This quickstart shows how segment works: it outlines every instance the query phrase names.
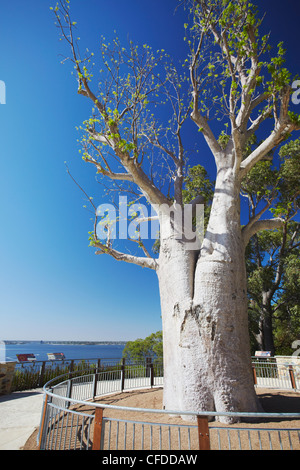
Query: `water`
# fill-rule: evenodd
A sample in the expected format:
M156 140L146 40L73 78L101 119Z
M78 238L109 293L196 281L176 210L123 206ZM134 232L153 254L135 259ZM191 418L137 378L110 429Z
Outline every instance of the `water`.
M66 359L93 359L97 358L104 359L121 358L125 344L86 345L68 344L47 344L36 342L30 342L23 344L5 344L5 361L17 361L16 354L34 354L37 361L43 361L48 360L47 353L63 353Z

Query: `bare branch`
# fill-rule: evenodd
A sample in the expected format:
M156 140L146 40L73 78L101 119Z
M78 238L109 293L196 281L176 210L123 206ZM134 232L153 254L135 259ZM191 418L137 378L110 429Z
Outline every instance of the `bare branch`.
M273 149L285 140L286 136L291 132L296 129L295 125L287 119L278 125L278 126L269 136L266 140L261 143L240 165L240 175L241 179L250 171L257 162L261 160Z
M117 173L112 171L106 162L107 169L102 166L99 162L91 156L87 154L84 158L85 162L91 163L95 165L97 169L97 172L105 176L106 176L112 180L117 180L128 181L133 182L133 178L131 174L127 173Z
M96 214L97 208L93 202L92 198L91 198L81 186L75 179L70 172L70 171L65 161L65 164L67 171L68 174L80 190L86 197L94 209L94 210Z
M77 52L73 36L73 22L71 21L69 11L62 0L60 0L60 4L65 24L63 24L58 11L55 10L57 21L63 37L67 41L71 48L72 56L72 61L78 76L79 88L78 92L91 100L99 112L103 120L107 132L103 134L92 131L93 137L97 139L100 143L106 143L112 148L118 160L124 168L131 176L126 178L138 185L146 199L152 204L169 204L170 202L148 177L137 161L137 155L131 156L129 151L123 145L128 139L122 137L122 132L119 125L119 120L112 118L104 102L93 93L90 86L90 77L84 64ZM112 179L121 179L119 175L104 169L100 166L100 172L103 172ZM127 112L133 107L141 103L141 98L137 99L131 106L126 107L123 113ZM137 84L136 94L140 94L143 84L140 80ZM114 83L118 80L117 75L112 75L112 80ZM135 123L136 115L132 119L132 124L135 128ZM145 74L145 78L150 74L150 68ZM133 134L137 133L134 129ZM67 28L68 34L65 33ZM95 163L93 160L88 161Z
M253 235L260 231L267 230L271 230L278 229L283 227L285 223L285 220L281 218L276 218L272 219L268 219L258 220L243 227L242 231L242 235L244 243L244 246L246 246Z
M134 264L151 269L156 270L158 266L158 261L152 258L146 257L140 257L128 254L126 254L116 250L109 246L107 246L98 241L93 242L93 247L94 246L100 250L95 252L97 255L102 254L108 254L118 261L123 261Z
M194 108L191 114L191 118L199 128L203 134L204 137L211 151L214 156L216 163L218 163L224 155L224 153L221 147L215 137L208 123L206 118L201 115L196 107L196 98L194 98ZM193 92L194 97L196 92Z

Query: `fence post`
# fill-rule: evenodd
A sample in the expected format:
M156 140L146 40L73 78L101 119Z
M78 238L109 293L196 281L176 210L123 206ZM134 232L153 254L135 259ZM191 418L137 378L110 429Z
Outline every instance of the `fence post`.
M73 383L72 379L70 379L68 380L67 391L67 398L71 398L72 392L72 387ZM71 404L71 402L70 401L66 401L66 408L69 408Z
M154 384L154 372L152 358L148 358L151 360L149 360L149 364L147 365L149 365L150 377L150 387L152 388Z
M150 377L150 368L151 358L147 357L146 358L146 377Z
M210 450L210 440L209 436L208 417L206 416L201 416L197 415L198 435L199 446L199 450Z
M97 391L98 376L98 372L96 371L94 375L93 382L93 399L95 398Z
M45 371L46 362L44 361L43 360L42 365L40 369L40 372L38 382L38 387L41 387L43 384L43 382Z
M101 440L103 421L103 408L99 408L97 407L95 411L94 426L94 430L93 441L92 450L100 450L101 448Z
M72 375L74 368L74 360L71 360L69 370L69 379L73 378L72 377Z
M292 365L289 365L289 374L292 387L295 391L296 387L297 389L296 385L294 372L293 367Z
M257 385L257 377L255 365L252 365L253 376L254 384L255 385Z
M46 393L45 397L43 411L40 427L39 434L40 432L39 439L39 450L43 450L41 448L43 436L44 429L45 423L46 410L47 410L48 395Z
M125 381L125 363L126 359L124 358L122 358L121 373L121 391L125 390L124 389Z

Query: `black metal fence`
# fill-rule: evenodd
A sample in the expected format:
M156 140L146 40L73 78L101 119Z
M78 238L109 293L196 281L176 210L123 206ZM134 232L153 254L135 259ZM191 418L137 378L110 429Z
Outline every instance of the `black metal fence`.
M57 361L38 361L16 364L12 387L12 391L17 391L28 390L42 387L50 380L67 373L72 377L82 375L88 372L92 374L107 372L111 380L117 380L121 375L121 371L131 370L129 366L135 367L137 378L144 376L146 369L146 377L154 377L162 373L162 358L151 359L147 357L146 361L134 362L124 358L101 359L97 358L89 359L77 359ZM278 363L274 357L267 360L258 360L254 358L252 363L254 384L259 386L272 387L286 389L300 390L300 364ZM124 381L126 377L126 371L122 376Z
M130 366L135 367L137 375L144 376L144 368L146 365L146 377L153 377L157 374L155 371L158 367L161 374L162 366L162 359L155 359L147 358L146 361L136 362L132 362L124 358L101 359L97 358L89 359L77 359L54 361L36 361L16 364L12 387L11 391L17 391L28 390L43 387L48 381L65 374L69 374L70 377L84 375L88 372L92 374L98 374L106 371L111 380L115 380L120 376L122 371L128 371ZM126 376L125 372L122 376L124 381Z

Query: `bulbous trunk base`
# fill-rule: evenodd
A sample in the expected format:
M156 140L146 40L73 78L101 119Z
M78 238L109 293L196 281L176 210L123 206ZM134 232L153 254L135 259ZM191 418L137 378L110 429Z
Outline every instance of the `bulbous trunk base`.
M168 409L188 411L247 412L257 412L258 406L252 374L248 325L247 289L244 248L241 232L239 206L239 184L231 167L218 170L214 197L206 233L199 253L191 251L183 240L179 241L161 236L161 247L158 273L160 289L163 326L164 356L164 406ZM224 421L234 421L230 418Z
M164 407L169 410L235 412L258 412L258 402L255 392L252 372L248 328L247 302L243 275L232 267L232 263L207 261L198 264L195 276L195 289L193 301L188 297L172 303L171 291L161 292L165 309L163 314L164 366ZM237 422L236 418L220 418L224 422ZM168 281L173 277L168 271Z

